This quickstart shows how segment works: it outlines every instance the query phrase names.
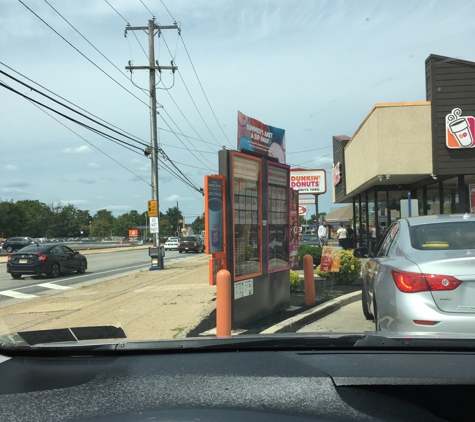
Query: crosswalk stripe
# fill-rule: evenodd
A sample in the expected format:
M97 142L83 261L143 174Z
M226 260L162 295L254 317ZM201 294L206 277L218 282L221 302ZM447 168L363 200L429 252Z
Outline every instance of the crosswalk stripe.
M37 295L21 293L13 290L7 290L3 291L0 291L0 295L1 295L17 299L30 299L38 297Z
M43 283L37 285L39 286L51 289L63 290L67 290L71 289L71 287L63 286L52 283Z

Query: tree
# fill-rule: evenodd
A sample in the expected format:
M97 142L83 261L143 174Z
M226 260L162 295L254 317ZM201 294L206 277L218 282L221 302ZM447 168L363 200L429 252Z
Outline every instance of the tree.
M199 216L195 219L191 225L191 227L194 233L198 235L199 234L201 234L201 231L205 230L205 223L204 214L200 216Z
M174 208L169 208L165 214L164 219L168 220L169 224L170 222L172 232L174 233L176 232L184 226L178 221L183 220L183 216L181 212L178 208L179 207L172 207Z
M23 234L22 231L23 211L20 209L18 209L13 201L4 201L0 203L0 232L1 236L6 238L13 236L19 236Z
M64 205L60 203L56 204L51 204L50 207L52 213L51 217L51 221L47 230L46 237L76 237L80 236L80 232L83 225L82 223L87 214L83 211L77 209L74 205L70 204Z
M23 216L22 227L22 233L24 236L28 236L36 238L44 236L52 216L52 211L47 205L36 200L24 200L16 202L15 206L18 213Z
M106 209L101 209L100 211L99 209L93 217L93 220L104 220L108 222L111 226L113 225L115 221L115 217L113 216L112 212Z
M97 219L92 221L92 236L97 237L105 237L110 236L111 232L112 226L107 220L103 219Z

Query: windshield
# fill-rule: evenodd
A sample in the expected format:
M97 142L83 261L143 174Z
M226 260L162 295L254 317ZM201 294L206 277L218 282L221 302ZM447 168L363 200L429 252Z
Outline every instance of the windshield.
M225 337L218 324L219 283L228 283L230 330L235 335L320 334L471 336L475 323L475 55L468 40L475 29L475 2L457 0L424 2L253 0L112 1L44 2L2 0L0 23L0 134L0 239L7 239L0 244L0 345L18 345L153 341ZM329 314L318 310L336 303Z

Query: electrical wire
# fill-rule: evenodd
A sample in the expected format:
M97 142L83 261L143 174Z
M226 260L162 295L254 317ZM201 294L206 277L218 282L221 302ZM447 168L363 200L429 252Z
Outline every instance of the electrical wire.
M286 155L288 155L300 153L309 152L325 149L332 148L332 146L328 146L326 147L316 148L307 150L297 151L290 152L286 152Z
M83 123L52 108L44 104L25 95L2 82L0 82L0 86L2 86L7 89L26 99L39 105L77 124L102 136L133 148L143 151L140 147L134 145L111 136L87 125Z
M63 107L101 126L109 130L135 142L145 147L149 145L144 141L139 141L127 135L125 135L118 131L96 120L89 117L84 114L79 112L55 99L43 93L30 85L27 84L1 70L0 69L0 73L8 77L18 83L43 96L47 98L51 101L62 106Z
M105 75L135 98L144 104L148 107L150 106L142 100L121 84L101 68L77 48L67 40L53 28L44 20L21 0L17 0L33 14L47 26L61 38L69 45L81 55L92 64Z
M0 64L32 83L33 83L64 101L72 105L82 111L90 115L112 127L116 128L130 136L135 138L140 141L147 142L118 127L97 116L74 103L59 95L40 84L31 79L24 75L2 62Z
M234 147L232 143L230 142L220 124L213 109L205 92L194 65L187 48L184 41L183 37L180 30L180 37L186 53L189 59L194 72L202 91L204 96L213 115L225 138L231 146L232 149Z
M143 181L148 185L151 186L150 182L147 181L122 164L111 156L105 152L88 140L82 136L66 125L58 119L53 115L49 113L40 106L30 99L28 97L27 99L29 102L51 118L57 122L83 140L110 159L129 172L138 178ZM129 149L129 148L125 148L135 153L137 152ZM2 80L0 83L4 83Z

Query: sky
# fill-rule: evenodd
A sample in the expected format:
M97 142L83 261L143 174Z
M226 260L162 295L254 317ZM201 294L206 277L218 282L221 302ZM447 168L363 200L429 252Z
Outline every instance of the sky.
M475 62L475 53L470 46L475 30L475 1L306 0L57 0L0 0L0 95L0 201L37 200L47 204L69 203L93 213L106 208L117 216L132 210L145 211L151 195L151 161L142 151L150 142L149 76L147 70L126 71L125 66L148 66L148 36L141 30L124 32L126 25L143 28L154 16L157 25L178 25L180 29L164 29L155 38L155 58L161 66L177 65L178 71L163 70L157 79L158 141L165 154L159 173L159 206L161 213L177 205L190 223L205 209L200 189L205 175L218 173L218 150L237 148L237 110L264 123L286 130L287 163L293 167L327 170L327 193L319 197L320 213L345 204L333 204L331 190L332 138L335 134L352 136L376 103L425 101L425 60L431 53ZM78 114L36 92L32 87L84 115ZM93 132L54 111L93 127ZM97 129L115 137L115 141L98 135ZM85 116L104 124L106 128L88 120Z

